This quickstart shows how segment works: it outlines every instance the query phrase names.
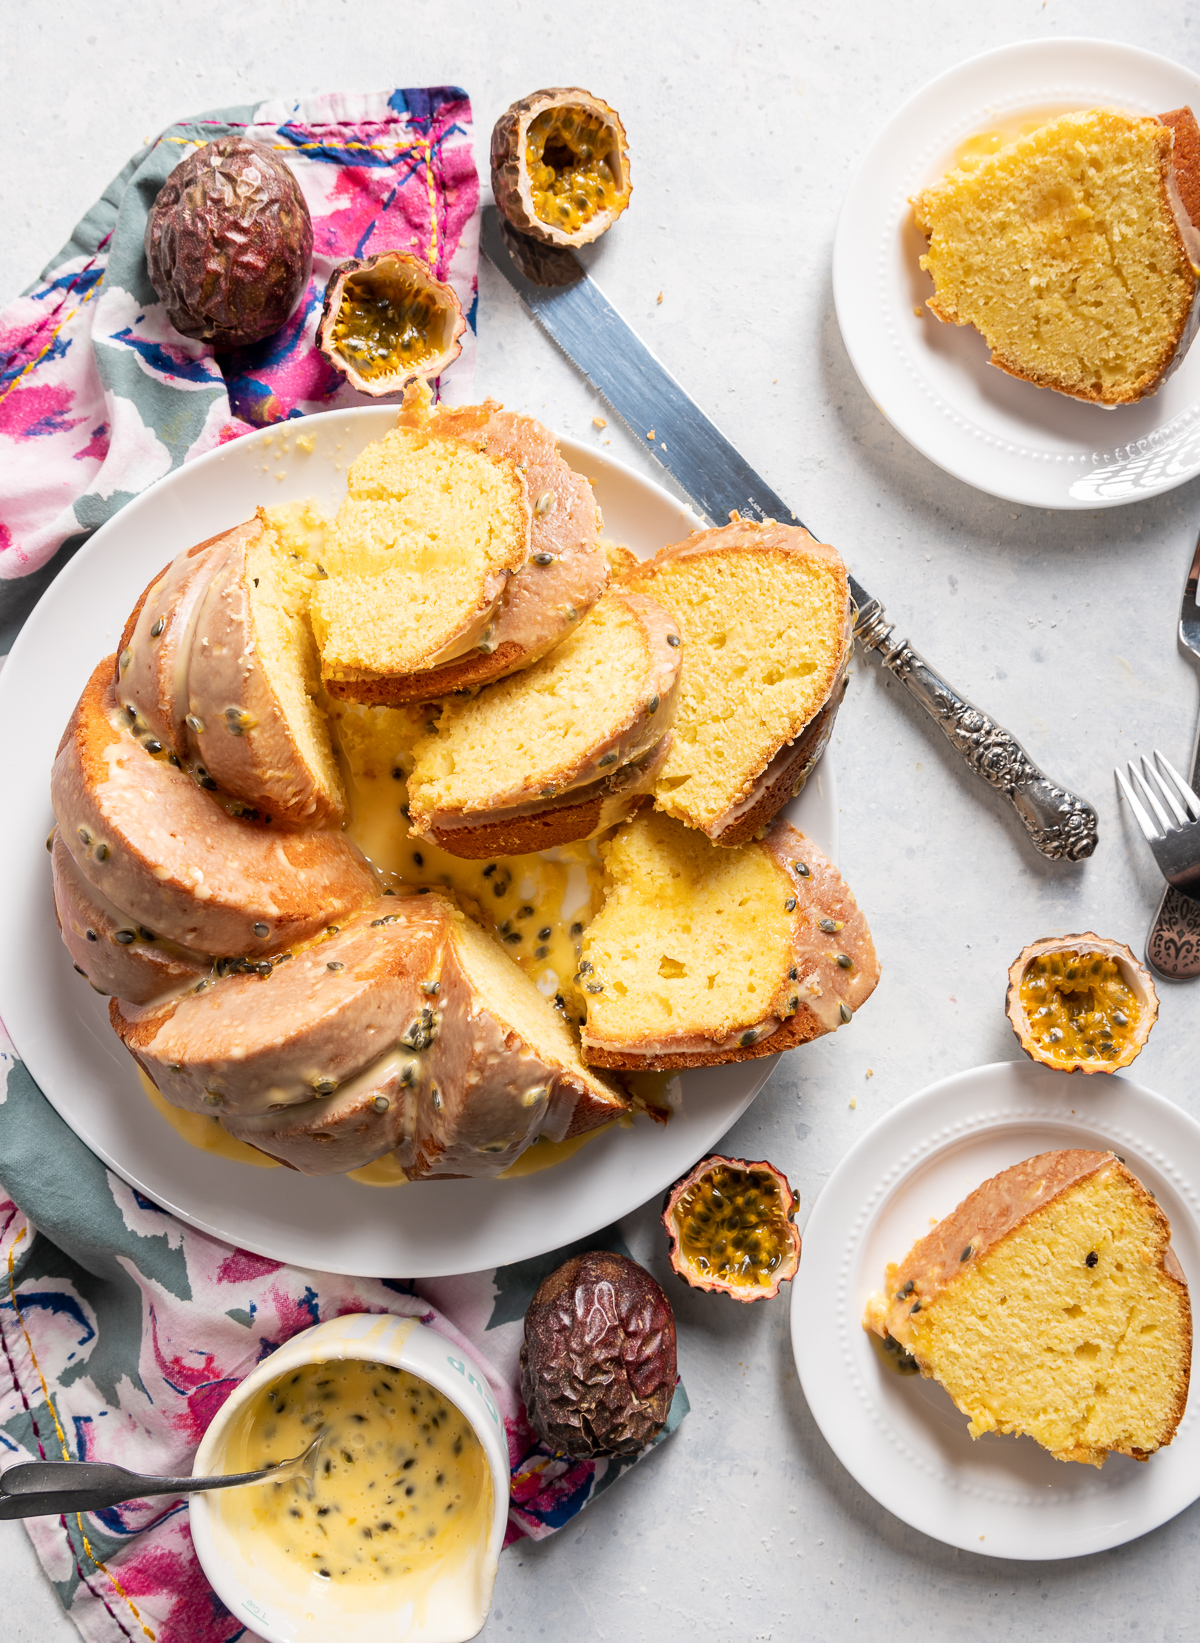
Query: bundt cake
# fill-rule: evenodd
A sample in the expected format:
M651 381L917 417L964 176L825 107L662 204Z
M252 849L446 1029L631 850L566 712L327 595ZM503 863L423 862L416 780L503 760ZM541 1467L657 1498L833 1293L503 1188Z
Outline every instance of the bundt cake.
M740 521L715 530L701 531L624 574L621 585L654 598L675 616L683 641L682 671L672 746L654 789L656 807L725 846L752 839L800 789L827 742L842 694L851 641L849 588L845 566L836 551L797 527Z
M887 1267L886 1293L872 1296L863 1324L914 1357L922 1375L938 1380L969 1419L972 1438L990 1431L1028 1435L1061 1460L1101 1465L1110 1452L1144 1459L1170 1442L1184 1413L1190 1376L1192 1329L1188 1285L1170 1247L1170 1224L1153 1197L1113 1153L1067 1149L1031 1157L984 1182L915 1245L900 1265Z
M148 744L155 741L202 779L210 776L225 793L284 826L308 827L342 819L345 801L325 719L318 706L319 670L306 610L318 569L287 546L261 508L255 518L181 555L145 590L122 635L117 672L117 697Z
M936 291L926 306L943 322L976 327L992 350L991 363L1008 374L1077 398L1109 406L1133 402L1153 393L1187 349L1195 333L1200 238L1180 195L1195 201L1200 184L1200 142L1191 110L1176 110L1161 120L1103 108L1063 114L971 166L957 168L913 200L915 220L930 242L920 265L932 275Z
M348 498L339 511L323 564L329 575L313 595L312 614L328 694L369 703L426 700L497 678L529 663L564 637L603 592L609 573L598 539L598 514L590 486L561 460L553 435L531 418L516 416L495 404L430 410L428 389L422 383L407 394L396 430L368 447L350 469Z
M409 1178L498 1175L539 1135L559 1141L610 1123L629 1109L629 1102L584 1065L564 1019L510 960L500 945L440 894L383 897L269 967L215 977L158 1004L142 1007L114 999L109 1007L114 1028L161 1094L176 1107L219 1118L228 1133L308 1174L345 1173L391 1152Z
M534 665L483 689L476 697L445 702L428 732L416 743L408 793L413 833L432 839L453 854L477 859L499 854L522 854L595 835L624 819L650 791L668 753L668 734L675 710L682 644L673 618L649 597L616 589L603 598L572 634Z
M224 807L118 704L113 683L114 657L97 666L64 733L52 771L51 795L59 833L82 879L138 933L136 942L171 942L192 953L264 958L306 938L374 897L376 881L358 849L337 831L292 832L268 827ZM86 954L75 961L101 985L88 966Z
M879 968L867 924L839 873L808 838L778 819L761 841L719 850L702 834L658 813L643 813L621 828L603 849L606 900L584 935L580 972L588 1013L582 1032L585 1058L591 1066L673 1069L760 1057L807 1041L850 1021L877 984Z

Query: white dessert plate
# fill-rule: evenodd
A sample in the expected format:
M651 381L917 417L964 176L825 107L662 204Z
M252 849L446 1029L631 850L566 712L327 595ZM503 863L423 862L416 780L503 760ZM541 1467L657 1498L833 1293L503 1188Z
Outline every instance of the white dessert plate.
M814 1205L803 1233L803 1256L792 1297L792 1340L800 1381L814 1418L838 1458L862 1487L898 1518L948 1545L993 1557L1042 1561L1098 1552L1134 1539L1172 1518L1200 1496L1200 1427L1196 1378L1175 1440L1145 1463L1111 1455L1102 1468L1057 1461L1028 1438L990 1434L972 1441L966 1420L937 1382L892 1371L860 1324L869 1295L883 1286L885 1268L989 1176L1037 1153L1064 1148L1113 1149L1156 1197L1172 1224L1172 1244L1191 1286L1200 1281L1200 1125L1174 1104L1122 1076L1068 1076L1030 1062L987 1065L943 1080L902 1103L877 1123L841 1160Z
M108 1025L106 1003L75 974L55 926L45 839L52 825L48 777L59 738L95 662L115 648L126 616L145 584L179 551L251 516L256 505L314 497L334 509L344 489L346 468L364 445L395 425L394 406L325 413L243 437L174 472L124 507L63 569L29 618L0 676L0 722L5 726L7 781L0 817L0 850L8 888L0 955L0 1015L34 1079L77 1136L135 1188L196 1227L255 1252L295 1264L365 1276L420 1277L472 1271L533 1256L606 1226L663 1189L715 1144L767 1082L775 1057L689 1072L683 1078L683 1108L665 1127L640 1118L631 1129L610 1130L552 1169L505 1181L456 1180L377 1189L344 1177L308 1178L288 1170L257 1168L193 1149L146 1101L131 1061ZM696 528L698 520L663 489L585 446L563 440L563 456L593 482L608 534L645 557ZM786 815L832 857L836 851L836 795L827 756Z
M926 243L913 221L908 199L946 173L967 137L1031 116L1106 105L1154 115L1186 104L1200 109L1200 78L1190 69L1126 44L1084 39L1058 39L1012 45L976 57L930 82L891 118L860 162L843 202L833 246L833 289L838 320L848 353L866 390L897 431L941 468L976 488L1009 500L1049 508L1101 508L1133 502L1180 485L1200 471L1200 345L1194 347L1157 394L1136 405L1107 410L1013 379L989 364L989 350L975 329L942 324L923 307L934 285L917 263Z

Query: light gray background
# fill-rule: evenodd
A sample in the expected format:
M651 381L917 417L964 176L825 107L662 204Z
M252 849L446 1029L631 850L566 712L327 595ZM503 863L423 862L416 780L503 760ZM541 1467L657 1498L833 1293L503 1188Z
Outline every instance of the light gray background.
M878 993L850 1030L789 1056L727 1144L785 1167L808 1208L847 1147L888 1107L942 1075L1017 1054L1003 1011L1005 969L1023 943L1048 932L1094 928L1141 948L1160 889L1147 851L1116 808L1113 761L1158 744L1180 765L1190 755L1198 684L1173 639L1180 593L1200 517L1196 482L1154 501L1101 513L1052 514L995 501L943 475L892 431L857 382L839 338L830 294L830 250L839 203L854 163L886 116L930 78L981 50L1018 40L1083 34L1126 41L1196 66L1199 26L1180 0L999 0L946 3L563 0L465 0L445 5L378 0L107 0L101 5L1 2L0 88L7 159L0 170L0 302L25 287L136 146L175 117L264 95L454 82L471 92L483 158L492 122L512 99L544 84L584 84L617 106L628 125L635 185L632 208L592 258L606 293L814 531L835 543L913 641L1100 812L1102 847L1089 864L1057 867L1036 855L1003 805L967 774L870 661L858 659L834 740L841 795L842 865L873 927L884 970ZM880 1631L935 1640L964 1637L1071 1640L1195 1635L1197 1508L1139 1542L1098 1557L1051 1564L1001 1563L941 1547L881 1511L843 1471L815 1429L791 1367L786 1299L745 1307L670 1283L692 1413L677 1436L555 1538L505 1554L486 1636L642 1641L847 1639ZM657 471L619 428L592 429L603 407L522 315L508 289L482 264L478 387L578 438L611 439L610 454ZM14 1642L75 1637L17 1525L0 1525L1 1633ZM1200 984L1162 987L1161 1018L1135 1076L1200 1116L1195 1077ZM626 1225L632 1248L666 1282L664 1244L650 1206Z

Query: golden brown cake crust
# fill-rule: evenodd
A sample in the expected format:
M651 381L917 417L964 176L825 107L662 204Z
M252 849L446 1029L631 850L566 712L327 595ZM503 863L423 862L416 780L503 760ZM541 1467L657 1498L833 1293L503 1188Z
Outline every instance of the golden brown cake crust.
M1160 121L1175 133L1172 160L1176 184L1183 204L1193 224L1200 229L1200 128L1191 107L1184 107L1159 115Z

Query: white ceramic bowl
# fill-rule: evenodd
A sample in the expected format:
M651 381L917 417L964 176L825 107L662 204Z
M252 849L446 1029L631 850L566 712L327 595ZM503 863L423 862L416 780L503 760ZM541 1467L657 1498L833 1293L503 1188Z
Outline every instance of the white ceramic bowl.
M423 1379L447 1397L469 1421L486 1454L492 1478L493 1512L483 1571L480 1627L486 1615L508 1518L510 1476L507 1443L498 1407L477 1364L434 1330L412 1319L386 1314L354 1314L318 1324L297 1334L253 1370L224 1404L206 1432L194 1459L193 1476L207 1476L227 1470L223 1457L233 1421L251 1399L287 1372L312 1364L348 1359L382 1363ZM254 1560L253 1545L229 1532L217 1504L219 1494L196 1494L190 1500L190 1527L196 1551L208 1580L231 1612L269 1643L403 1643L463 1643L479 1629L449 1631L421 1622L410 1607L352 1614L339 1603L339 1592L314 1577L297 1576L294 1586L287 1586Z

